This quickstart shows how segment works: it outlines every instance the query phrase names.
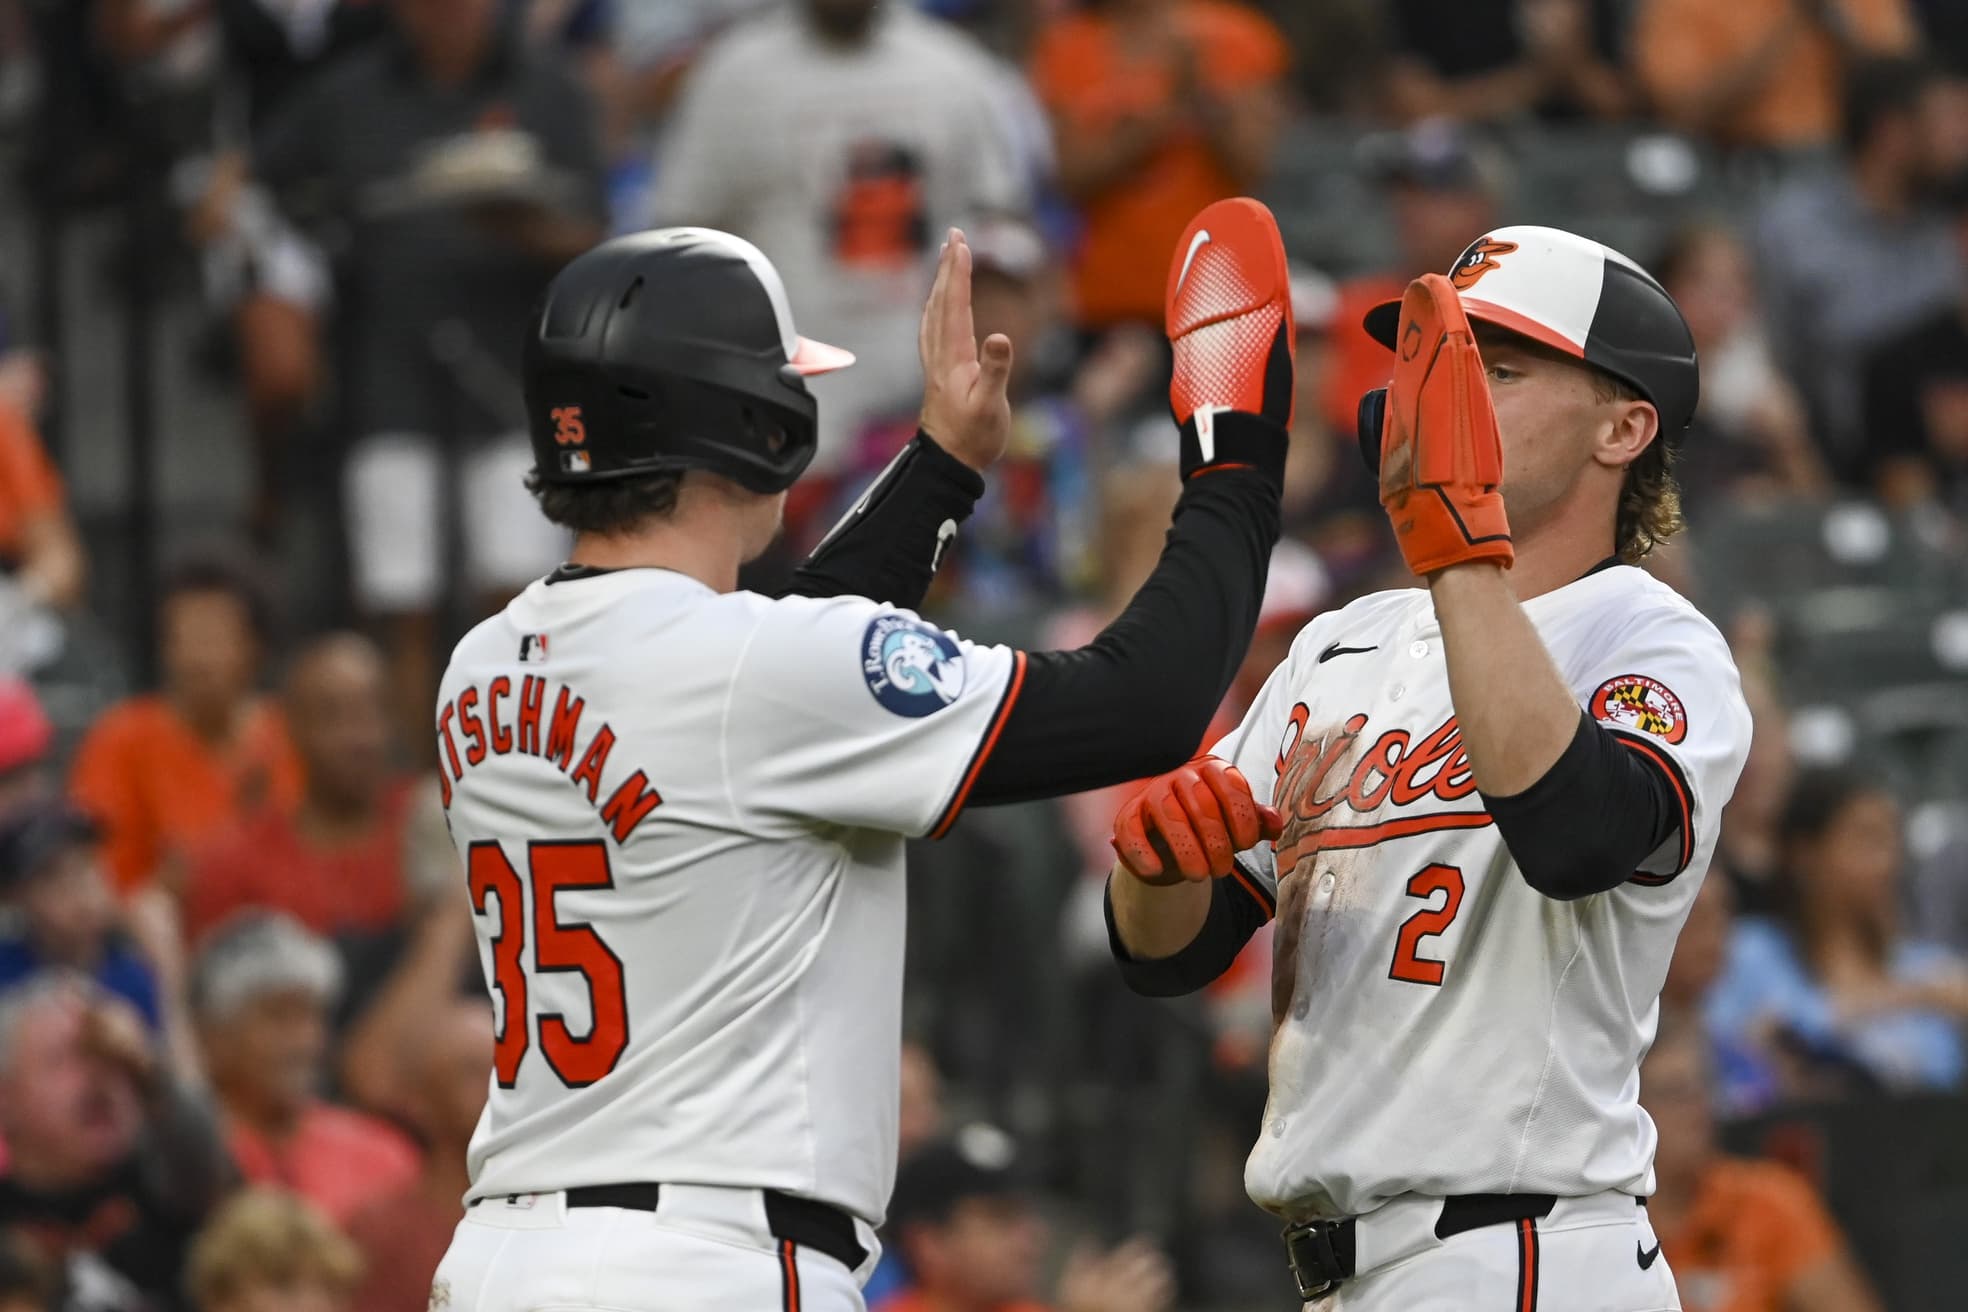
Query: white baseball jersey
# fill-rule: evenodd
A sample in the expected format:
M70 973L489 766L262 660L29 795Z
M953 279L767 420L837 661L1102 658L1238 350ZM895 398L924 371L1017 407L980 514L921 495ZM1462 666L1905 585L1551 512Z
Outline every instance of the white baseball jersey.
M1257 796L1285 812L1282 837L1241 857L1240 887L1276 913L1270 1096L1245 1177L1259 1204L1296 1215L1357 1215L1396 1195L1651 1193L1655 1128L1637 1101L1639 1060L1655 1035L1658 997L1676 938L1711 857L1720 819L1747 753L1751 725L1725 640L1691 605L1640 569L1610 566L1524 604L1549 653L1579 700L1627 746L1668 766L1683 813L1681 829L1620 888L1568 903L1528 887L1477 793L1455 720L1439 628L1425 589L1377 593L1309 623L1237 731L1215 749L1245 772Z
M498 1009L497 1069L469 1157L472 1199L613 1182L745 1186L812 1196L878 1224L893 1183L904 922L903 836L936 832L951 821L1014 699L1024 657L1005 648L977 648L906 613L862 599L806 600L719 593L670 570L636 569L537 582L459 643L442 683L437 723L447 820L467 868L482 963Z

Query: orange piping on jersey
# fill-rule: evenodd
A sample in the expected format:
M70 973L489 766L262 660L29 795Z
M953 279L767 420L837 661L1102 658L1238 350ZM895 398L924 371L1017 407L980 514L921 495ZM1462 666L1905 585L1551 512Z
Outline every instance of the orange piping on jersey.
M781 1240L780 1253L782 1272L783 1312L800 1312L801 1303L799 1279L796 1262L796 1247L792 1240Z
M1014 667L1006 692L989 730L942 819L929 835L933 839L939 839L945 835L958 817L968 796L997 742L1021 691L1027 664L1026 652L1014 652Z
M1230 875L1249 895L1264 913L1267 920L1275 916L1275 907L1272 901L1264 896L1259 887L1241 867L1233 863Z
M1691 802L1679 773L1661 752L1647 744L1623 735L1617 735L1618 742L1652 760L1667 778L1681 812L1681 851L1675 874L1685 868L1691 859L1693 839Z
M1539 1269L1539 1248L1535 1220L1528 1218L1519 1220L1520 1264L1519 1292L1517 1312L1536 1312L1538 1299Z

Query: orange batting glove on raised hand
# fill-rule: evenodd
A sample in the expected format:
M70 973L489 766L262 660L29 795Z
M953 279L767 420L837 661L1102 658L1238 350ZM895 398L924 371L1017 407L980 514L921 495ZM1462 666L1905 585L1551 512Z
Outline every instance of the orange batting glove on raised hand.
M1275 218L1263 204L1245 197L1214 202L1195 215L1172 255L1165 292L1165 328L1172 347L1171 414L1181 431L1180 472L1184 480L1212 468L1246 465L1270 470L1281 479L1293 406L1296 332L1291 308L1289 266Z
M1459 297L1447 278L1431 273L1410 283L1402 299L1396 339L1396 360L1381 437L1380 500L1390 516L1401 552L1414 574L1423 577L1454 564L1488 560L1508 568L1515 558L1500 488L1503 472L1501 441L1480 355Z
M1283 824L1278 810L1256 803L1247 780L1235 766L1207 754L1157 778L1124 804L1116 816L1112 843L1125 869L1152 885L1226 876L1231 872L1236 854L1279 835Z

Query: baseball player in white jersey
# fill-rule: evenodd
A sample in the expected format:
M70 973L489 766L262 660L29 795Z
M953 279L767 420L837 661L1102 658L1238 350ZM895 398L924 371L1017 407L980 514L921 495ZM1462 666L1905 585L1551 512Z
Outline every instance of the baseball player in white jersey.
M1274 222L1261 205L1235 200L1206 209L1169 290L1183 489L1162 560L1126 612L1087 648L1045 654L974 645L911 613L1006 439L1010 343L972 336L969 250L958 232L946 243L921 331L926 383L922 430L776 598L738 589L738 570L777 534L784 493L814 454L816 409L801 377L849 361L795 334L779 275L749 243L701 228L645 233L603 244L558 275L535 322L525 373L542 512L576 534L570 561L462 639L443 680L436 720L446 814L463 862L499 1031L489 1101L470 1151L469 1207L433 1285L432 1308L500 1312L587 1308L666 1312L859 1309L895 1167L904 915L903 836L943 834L964 808L1101 786L1166 770L1194 752L1250 638L1277 525L1293 373L1287 270Z
M1221 972L1257 926L1277 916L1269 1100L1245 1177L1252 1198L1280 1215L1301 1296L1320 1312L1653 1312L1680 1304L1646 1215L1656 1131L1638 1101L1638 1062L1655 1034L1660 986L1749 745L1750 723L1729 649L1708 620L1634 563L1679 524L1668 454L1696 405L1697 367L1688 328L1659 284L1619 253L1561 230L1516 226L1471 244L1448 276L1429 275L1368 317L1368 329L1397 349L1393 382L1361 404L1361 439L1407 562L1426 587L1373 594L1308 624L1237 730L1206 757L1154 782L1118 816L1109 905L1114 950L1131 985L1152 995L1191 991Z

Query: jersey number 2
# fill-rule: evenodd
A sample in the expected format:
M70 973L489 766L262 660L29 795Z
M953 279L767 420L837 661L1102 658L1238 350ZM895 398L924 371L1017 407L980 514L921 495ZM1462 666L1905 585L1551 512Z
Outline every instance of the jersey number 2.
M1419 949L1422 940L1443 933L1455 919L1464 895L1464 880L1459 867L1431 863L1409 878L1406 889L1409 896L1432 901L1438 892L1445 895L1440 906L1430 906L1416 912L1401 925L1389 973L1391 979L1431 986L1440 986L1444 978L1445 962L1438 958L1420 956Z
M576 1036L559 1012L539 1015L539 1042L547 1064L567 1087L586 1087L612 1071L628 1043L626 1000L622 963L588 923L560 921L554 899L562 889L613 888L613 877L605 845L600 841L539 842L527 845L535 971L539 973L571 972L583 975L590 996L592 1021L586 1036ZM488 915L488 893L497 899L498 929L492 939L493 983L500 995L502 1019L495 1046L495 1072L501 1087L512 1088L530 1044L529 979L522 957L528 936L525 911L528 899L520 876L496 841L480 841L470 846L467 875L474 912Z

